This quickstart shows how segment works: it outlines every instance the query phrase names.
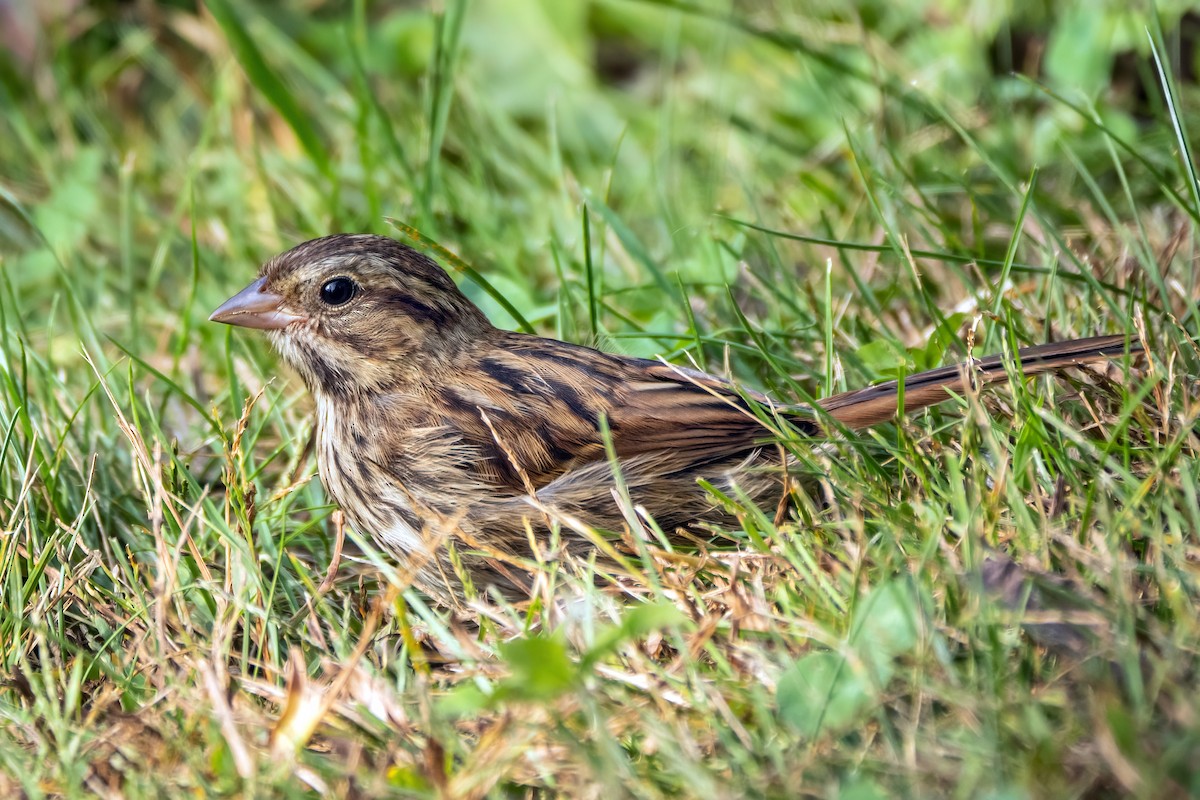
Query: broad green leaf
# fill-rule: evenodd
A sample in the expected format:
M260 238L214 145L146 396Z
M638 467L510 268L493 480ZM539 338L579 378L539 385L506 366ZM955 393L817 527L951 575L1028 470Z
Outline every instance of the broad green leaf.
M472 716L488 707L492 697L487 694L475 683L463 683L455 686L452 690L438 698L435 705L438 715L443 718L454 719Z
M565 641L560 636L535 636L511 641L500 646L500 654L511 670L511 675L501 683L496 693L497 699L513 699L536 700L552 699L569 689L577 677L577 668L568 655Z
M877 375L896 376L901 372L900 365L908 365L908 358L904 348L894 341L887 338L878 338L860 347L855 351L855 355L865 368Z
M874 701L875 695L870 683L854 672L845 658L837 653L813 653L803 657L782 675L777 685L777 700L780 717L785 722L807 737L814 737L823 730L839 730L858 719Z
M917 645L919 633L918 605L904 579L894 579L874 590L855 608L849 640L865 663L873 665L877 671L876 676L881 682L889 678L891 661L897 656L911 651Z
M781 718L806 736L815 736L823 730L841 730L858 720L875 702L879 692L892 677L895 657L912 650L918 642L919 627L917 613L919 607L906 582L898 579L886 583L868 595L855 609L847 643L859 656L854 662L837 652L812 653L803 657L782 675L777 686L777 703Z

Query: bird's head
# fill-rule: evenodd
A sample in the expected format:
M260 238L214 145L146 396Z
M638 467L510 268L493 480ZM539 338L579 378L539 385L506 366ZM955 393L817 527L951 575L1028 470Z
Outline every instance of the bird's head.
M220 306L210 317L212 321L266 330L280 355L299 372L312 392L334 395L389 391L428 374L493 329L484 315L459 290L443 269L430 259L390 238L373 235L336 234L308 241L266 262L255 281Z

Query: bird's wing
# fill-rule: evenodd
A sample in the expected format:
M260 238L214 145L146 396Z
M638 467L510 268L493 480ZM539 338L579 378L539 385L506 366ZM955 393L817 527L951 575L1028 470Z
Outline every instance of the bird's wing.
M771 440L771 433L750 408L752 402L770 406L769 397L739 391L717 376L658 362L614 355L553 340L509 334L442 389L436 405L447 410L446 424L453 428L474 461L473 470L487 482L521 492L540 488L571 470L606 460L601 420L606 419L615 455L623 459L653 455L656 473L669 475L749 454ZM942 401L971 384L981 385L1006 380L1010 369L1030 375L1140 351L1140 346L1119 335L1067 341L1018 350L1015 358L999 356L916 374L905 379L904 410L910 412ZM823 412L852 429L887 421L898 412L899 390L894 381L820 400ZM778 407L790 424L812 434L818 430L812 408L791 405Z
M438 406L447 410L447 421L477 460L474 469L490 482L520 491L539 488L569 471L606 459L601 420L607 424L615 453L623 459L652 454L664 475L752 451L771 435L731 385L717 377L648 360L613 355L578 346L514 334L473 362L475 368L461 372L439 390Z

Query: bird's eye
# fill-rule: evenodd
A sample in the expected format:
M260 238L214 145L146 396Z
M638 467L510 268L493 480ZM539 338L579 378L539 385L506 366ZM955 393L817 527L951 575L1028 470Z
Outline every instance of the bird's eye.
M327 305L334 306L342 305L349 301L355 293L356 285L349 277L338 277L325 282L321 288L321 298Z

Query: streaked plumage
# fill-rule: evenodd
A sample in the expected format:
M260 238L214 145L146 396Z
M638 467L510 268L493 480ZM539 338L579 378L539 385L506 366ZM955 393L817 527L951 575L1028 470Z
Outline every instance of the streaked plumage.
M283 358L297 370L317 399L319 472L328 491L357 529L370 535L416 570L417 584L442 602L454 603L462 588L447 552L452 543L473 584L520 596L530 579L517 563L530 556L529 533L545 542L548 516L566 515L599 529L619 532L624 525L600 431L605 418L629 493L667 532L701 521L728 521L696 483L702 477L726 492L734 485L756 500L773 503L780 491L777 448L742 396L770 405L768 397L740 392L723 379L696 371L495 328L434 262L387 237L339 234L303 243L267 263L254 283L215 312L213 320L266 329ZM1124 336L1107 336L1020 350L1021 369L1028 375L1121 354L1128 347ZM896 385L883 384L823 400L820 405L835 419L854 429L890 419L896 413ZM928 406L961 389L962 367L948 367L910 377L905 384L906 411ZM970 370L980 384L1006 379L1001 358L977 361ZM792 424L812 434L818 431L812 408L775 406ZM591 539L564 528L561 542L584 557L594 548Z

